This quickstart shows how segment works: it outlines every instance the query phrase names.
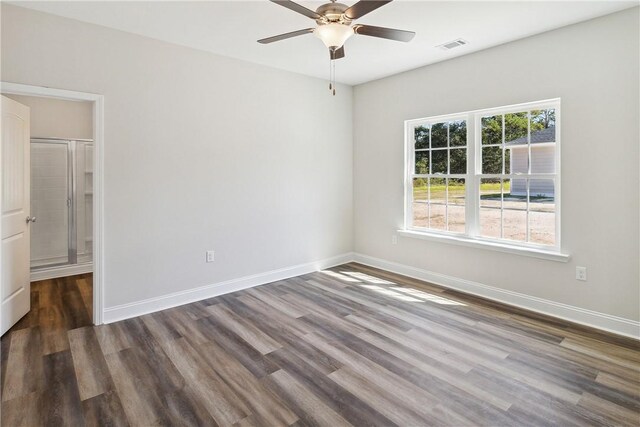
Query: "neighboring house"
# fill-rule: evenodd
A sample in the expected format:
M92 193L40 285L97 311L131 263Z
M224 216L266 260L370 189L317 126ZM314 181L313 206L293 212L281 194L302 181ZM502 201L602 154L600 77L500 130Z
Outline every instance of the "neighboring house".
M555 172L555 126L551 126L531 133L531 173L551 173ZM510 150L510 157L511 173L521 173L526 174L528 171L528 151L527 136L506 143L506 148ZM535 196L554 197L554 186L552 180L531 180L530 187L530 195ZM511 179L511 195L522 196L526 196L527 192L525 179Z

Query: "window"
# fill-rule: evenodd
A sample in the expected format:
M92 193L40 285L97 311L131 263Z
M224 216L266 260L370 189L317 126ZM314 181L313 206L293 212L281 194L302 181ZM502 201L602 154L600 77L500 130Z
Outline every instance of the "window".
M414 160L414 173L412 177L413 213L413 225L417 227L461 233L465 232L465 188L467 169L467 130L466 119L458 118L452 118L445 121L425 121L413 127L413 135L414 147L412 151Z
M500 108L406 121L407 168L405 229L427 234L456 236L464 239L496 242L548 250L559 250L559 128L560 100L552 100Z

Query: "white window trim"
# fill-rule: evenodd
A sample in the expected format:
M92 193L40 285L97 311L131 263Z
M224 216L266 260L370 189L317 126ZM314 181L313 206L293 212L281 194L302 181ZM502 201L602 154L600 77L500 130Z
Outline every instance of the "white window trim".
M550 260L566 262L570 257L561 251L561 142L561 102L560 98L464 112L409 120L405 121L404 192L404 227L397 233L403 236L500 251ZM556 129L555 156L556 172L554 176L556 213L555 217L556 237L554 246L536 244L528 242L511 242L505 239L493 239L479 236L479 204L477 188L481 178L481 156L476 154L481 135L480 119L485 116L510 113L516 110L546 109L551 108L556 109ZM467 172L464 176L466 189L465 218L467 231L463 234L444 231L412 227L412 214L413 194L412 190L414 139L413 130L415 126L430 122L450 121L461 119L467 120ZM522 178L550 178L547 174L527 174ZM474 173L470 173L472 166Z

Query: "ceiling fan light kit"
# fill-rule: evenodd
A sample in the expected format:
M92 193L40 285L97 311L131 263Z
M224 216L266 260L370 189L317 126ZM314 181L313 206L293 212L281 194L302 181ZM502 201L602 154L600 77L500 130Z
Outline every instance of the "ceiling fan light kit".
M342 47L349 37L351 37L354 33L353 28L347 25L336 23L331 23L320 25L314 29L314 33L325 45L328 49Z
M259 40L259 43L266 44L306 34L312 33L321 40L329 50L330 56L330 81L329 88L335 96L335 60L345 57L344 44L352 35L356 34L405 42L409 41L415 36L414 32L381 27L370 26L361 24L352 25L352 21L358 19L393 0L361 0L350 7L332 0L328 3L322 5L313 11L290 0L269 0L275 3L301 14L316 21L317 27L287 33Z

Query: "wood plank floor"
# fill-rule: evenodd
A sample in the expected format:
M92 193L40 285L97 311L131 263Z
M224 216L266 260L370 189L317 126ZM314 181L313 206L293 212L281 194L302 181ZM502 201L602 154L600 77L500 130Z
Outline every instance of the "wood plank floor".
M38 282L32 285L32 311L2 338L2 426L148 426L152 425L197 426L372 425L527 426L640 425L640 350L638 342L522 311L357 264L350 264L108 325L91 327L91 275Z

